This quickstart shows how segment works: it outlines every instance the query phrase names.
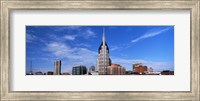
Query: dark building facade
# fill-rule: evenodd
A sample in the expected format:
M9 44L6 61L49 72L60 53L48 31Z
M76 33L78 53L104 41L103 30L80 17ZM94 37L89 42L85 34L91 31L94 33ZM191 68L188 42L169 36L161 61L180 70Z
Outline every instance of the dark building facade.
M48 75L53 75L53 72L52 71L48 71L47 74Z
M36 72L35 71L35 75L42 75L44 74L40 71Z
M66 72L61 75L72 75L70 73Z
M167 70L163 70L161 73L161 75L174 75L174 71Z
M87 68L84 66L75 66L77 67L73 67L72 71L72 75L83 75L87 74Z

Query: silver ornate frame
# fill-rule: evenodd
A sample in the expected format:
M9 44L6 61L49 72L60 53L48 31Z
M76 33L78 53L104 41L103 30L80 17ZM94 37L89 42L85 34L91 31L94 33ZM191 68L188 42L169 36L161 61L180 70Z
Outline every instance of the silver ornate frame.
M199 0L142 0L138 1L134 0L126 0L122 1L118 0L46 0L42 1L38 0L0 0L1 2L0 8L1 8L0 18L1 20L1 32L0 36L1 46L1 52L0 56L1 58L0 69L1 73L0 74L1 80L0 87L1 95L0 100L6 101L11 100L23 100L27 101L32 100L159 100L157 101L164 100L190 100L199 101L200 91L200 73L199 75L200 69L200 53L199 49L200 45L199 35L199 24L200 19L199 15L200 11L199 4ZM137 92L133 91L129 92L86 92L18 92L9 90L9 84L10 76L9 78L10 54L10 44L9 46L10 41L9 36L10 38L9 29L10 31L9 24L9 19L10 11L17 9L28 10L26 9L34 10L55 10L53 9L60 10L65 9L69 10L73 9L90 10L102 10L102 9L106 10L110 9L115 10L119 9L122 10L138 10L142 9L149 10L159 10L166 9L175 10L179 9L181 10L186 9L190 10L191 18L191 31L190 35L191 43L190 41L191 47L190 46L191 54L191 59L190 57L191 65L191 91L187 92Z

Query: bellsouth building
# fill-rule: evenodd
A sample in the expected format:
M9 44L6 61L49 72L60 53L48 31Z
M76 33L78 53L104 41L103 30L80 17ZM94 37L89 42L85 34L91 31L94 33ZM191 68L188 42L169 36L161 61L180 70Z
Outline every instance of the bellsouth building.
M97 65L98 75L106 75L107 73L107 72L106 68L111 65L111 60L109 54L109 48L106 42L105 33L105 29L103 29L103 34L102 41L100 45L98 50L98 54Z

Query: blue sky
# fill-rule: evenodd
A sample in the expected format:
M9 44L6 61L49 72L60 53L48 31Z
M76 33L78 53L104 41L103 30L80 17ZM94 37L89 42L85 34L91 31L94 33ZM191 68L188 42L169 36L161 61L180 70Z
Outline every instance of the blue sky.
M92 66L92 65L96 66L96 62L98 54L98 48L101 43L102 39L103 27L105 28L106 41L109 47L110 51L110 56L113 64L119 64L126 68L126 70L132 70L132 63L141 63L146 66L151 67L156 71L169 70L174 70L174 26L26 26L26 72L30 71L30 63L32 60L32 69L34 72L39 71L45 72L50 71L54 71L54 61L58 59L62 61L61 72L71 72L73 66L84 65L88 67Z

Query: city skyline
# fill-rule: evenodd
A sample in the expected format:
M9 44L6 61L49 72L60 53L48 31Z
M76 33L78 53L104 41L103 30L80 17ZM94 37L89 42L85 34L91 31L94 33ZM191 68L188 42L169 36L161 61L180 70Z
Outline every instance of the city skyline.
M87 67L96 66L96 63L98 55L98 48L102 40L103 27L105 30L106 41L109 47L110 51L110 56L112 63L116 64L120 64L128 70L132 70L132 64L137 63L141 63L148 66L148 67L152 67L155 71L169 70L174 71L174 26L26 26L26 72L30 72L30 64L32 60L32 71L36 72L37 71L47 72L48 71L54 71L54 61L58 59L62 61L62 65L61 72L71 72L74 66L84 65Z

